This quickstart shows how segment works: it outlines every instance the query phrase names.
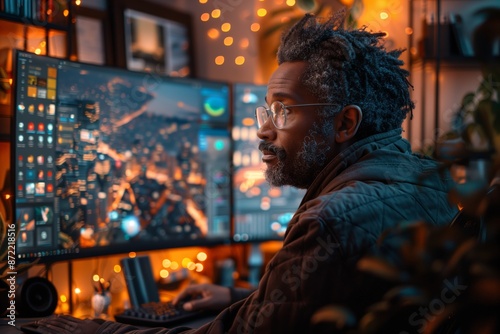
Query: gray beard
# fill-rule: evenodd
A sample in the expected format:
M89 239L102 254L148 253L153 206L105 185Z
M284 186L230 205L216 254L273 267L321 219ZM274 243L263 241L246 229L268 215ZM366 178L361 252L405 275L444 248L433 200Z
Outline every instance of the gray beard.
M265 177L268 183L272 186L279 187L287 185L302 189L307 189L312 183L316 177L328 162L328 153L331 149L321 135L318 135L316 131L311 130L309 136L305 138L301 151L298 152L295 157L287 157L286 153L281 149L276 149L277 153L278 163L274 166L267 168L265 172Z

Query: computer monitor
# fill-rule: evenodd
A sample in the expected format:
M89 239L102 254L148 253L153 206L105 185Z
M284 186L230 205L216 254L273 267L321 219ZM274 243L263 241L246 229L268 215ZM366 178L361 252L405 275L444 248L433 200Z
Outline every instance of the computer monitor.
M38 258L43 262L165 248L224 243L230 241L231 180L229 172L231 161L230 112L230 85L226 83L171 77L79 63L19 51L15 53L13 143L12 164L14 191L14 211L19 230L16 246L17 257L20 261Z
M234 150L233 157L233 215L234 225L232 235L234 242L255 242L273 240L282 240L283 236L288 224L305 193L305 191L290 187L270 187L264 176L265 165L261 159L261 153L258 149L259 141L254 115L256 106L265 104L266 86L253 84L238 83L233 85L233 122L232 134Z

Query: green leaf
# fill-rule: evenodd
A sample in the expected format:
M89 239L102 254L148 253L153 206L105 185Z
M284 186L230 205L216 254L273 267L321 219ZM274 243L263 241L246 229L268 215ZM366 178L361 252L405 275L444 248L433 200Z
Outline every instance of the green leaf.
M486 99L491 99L491 97L493 92L492 81L487 78L483 78L478 88L478 93L482 94Z
M494 138L495 137L493 125L493 119L494 101L487 99L482 99L478 104L474 116L476 123L480 126L484 133L487 139L491 146L493 146Z
M462 99L461 105L461 109L465 109L474 102L475 94L476 93L470 92L466 94L465 94L463 98Z

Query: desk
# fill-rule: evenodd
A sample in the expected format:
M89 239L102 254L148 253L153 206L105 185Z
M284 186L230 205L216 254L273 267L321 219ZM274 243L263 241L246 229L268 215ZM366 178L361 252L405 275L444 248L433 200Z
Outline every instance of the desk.
M11 319L2 318L0 321L0 333L5 334L17 334L24 333L18 328L23 325L37 320L41 318L17 318L15 324L16 322L16 327L7 324ZM204 315L206 316L201 316L197 319L184 322L176 323L174 327L181 326L185 326L193 328L198 328L211 321L215 318L215 315Z

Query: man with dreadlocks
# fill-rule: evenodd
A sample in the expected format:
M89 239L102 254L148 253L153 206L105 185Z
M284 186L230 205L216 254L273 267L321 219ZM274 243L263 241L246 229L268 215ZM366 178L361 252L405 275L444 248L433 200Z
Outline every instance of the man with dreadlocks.
M383 231L406 221L424 220L436 225L449 224L457 211L447 201L449 179L437 173L437 163L429 158L412 153L409 143L401 137L403 120L414 107L409 91L408 72L400 67L404 64L398 58L403 51L386 51L381 44L382 33L372 33L364 29L348 30L344 28L343 14L339 13L323 22L308 14L283 35L277 57L279 66L269 80L265 106L255 109L262 159L267 166L266 179L273 186L289 185L308 190L289 224L282 247L268 264L257 290L252 293L210 285L194 286L181 293L179 298L200 293L202 298L186 303L185 308L196 309L208 306L226 308L211 322L196 330L185 330L191 333L305 333L309 331L312 314L327 304L349 305L362 309L370 298L361 298L356 281L356 261L377 247L377 240ZM60 317L59 319L42 321L41 330L49 325L70 328L84 324L97 333L183 333L183 328L138 330L131 326L110 322L99 325L94 321Z

